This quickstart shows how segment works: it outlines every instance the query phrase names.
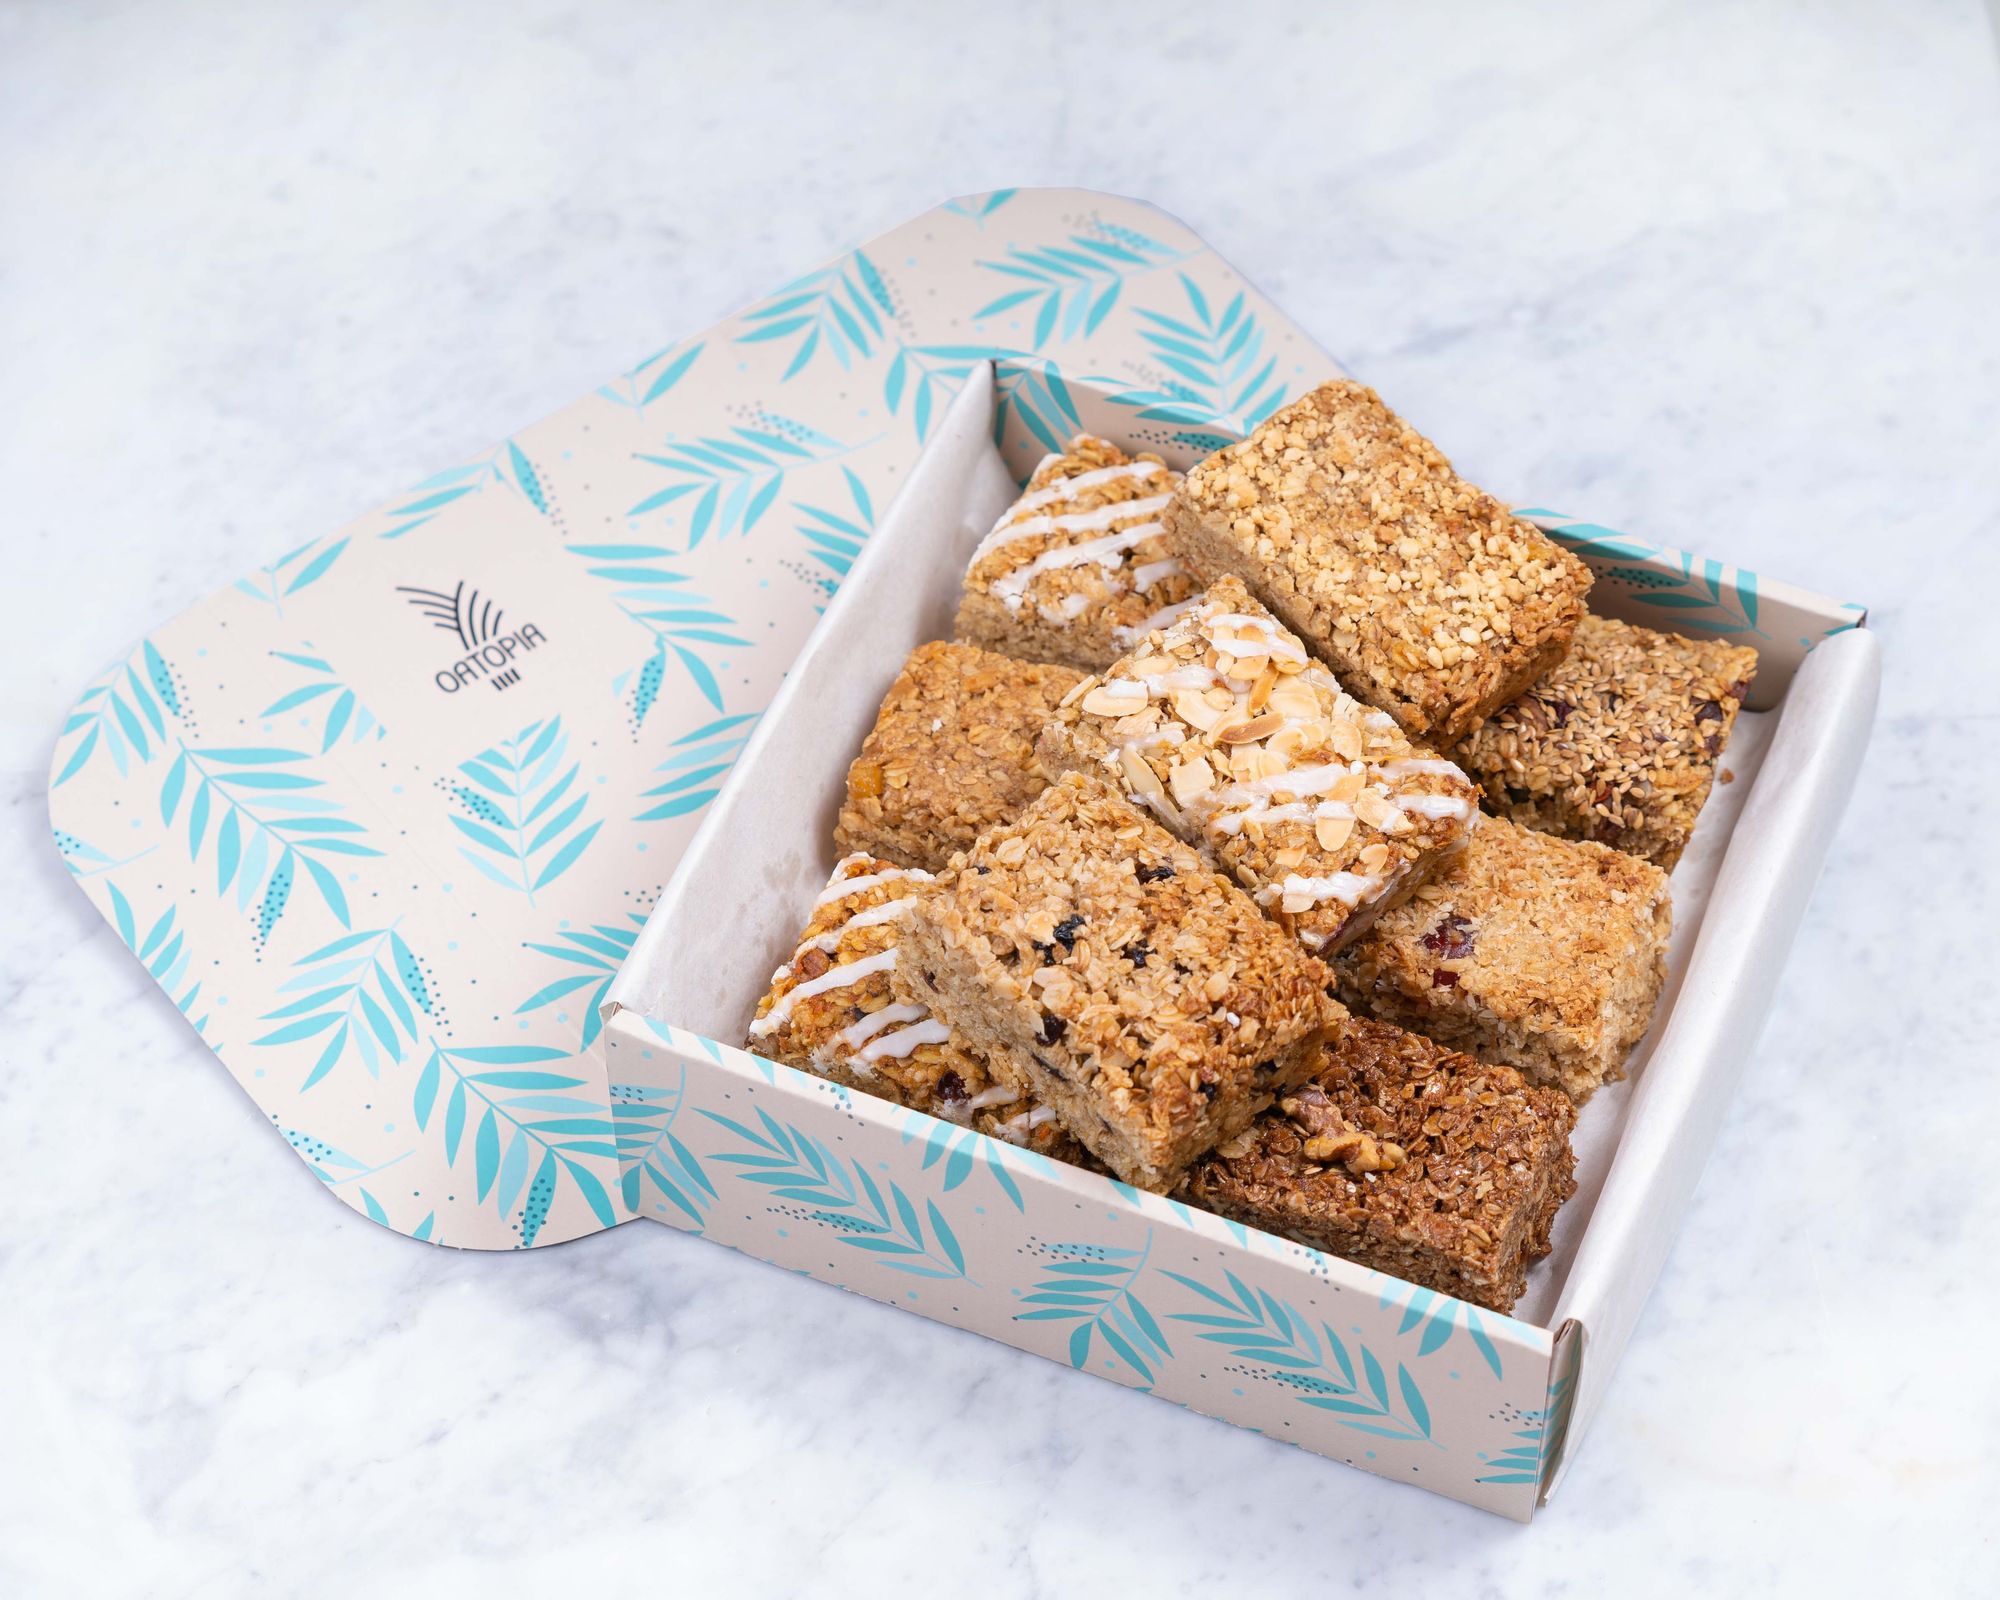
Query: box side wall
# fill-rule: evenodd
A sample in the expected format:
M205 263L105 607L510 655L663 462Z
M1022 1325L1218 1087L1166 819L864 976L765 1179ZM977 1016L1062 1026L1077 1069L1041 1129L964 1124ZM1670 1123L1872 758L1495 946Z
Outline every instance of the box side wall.
M1537 1479L1518 1469L1519 1435L1546 1407L1551 1340L1545 1332L904 1109L623 1011L608 1024L613 1101L626 1168L624 1198L634 1211L786 1267L1360 1467L1520 1520L1532 1514Z

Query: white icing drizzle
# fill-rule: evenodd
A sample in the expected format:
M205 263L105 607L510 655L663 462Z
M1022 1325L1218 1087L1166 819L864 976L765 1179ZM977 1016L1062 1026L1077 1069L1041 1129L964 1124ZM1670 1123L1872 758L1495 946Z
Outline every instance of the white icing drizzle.
M860 1054L863 1061L874 1062L885 1057L906 1058L916 1049L925 1044L940 1044L950 1041L950 1031L943 1023L927 1016L923 1020L880 1036L863 1047Z
M857 961L833 967L826 972L797 986L779 998L766 1015L751 1023L750 1034L760 1039L767 1037L787 1020L793 1007L799 1000L857 983L865 977L894 969L898 953L893 947Z
M1132 574L1132 585L1136 591L1143 593L1167 578L1185 571L1182 563L1176 558L1167 558L1138 566Z
M1459 820L1467 819L1474 810L1472 802L1465 796L1426 794L1392 794L1388 796L1390 803L1405 813L1436 820L1449 818Z
M1264 825L1285 821L1353 818L1353 811L1350 803L1339 801L1322 801L1314 805L1295 802L1275 806L1263 803L1237 810L1221 812L1209 824L1209 831L1215 834L1232 836L1239 833L1247 821L1254 820Z
M1201 618L1201 629L1208 643L1219 651L1240 659L1268 656L1304 663L1308 659L1302 648L1280 634L1277 625L1265 618L1239 613L1219 613ZM1262 638L1264 649L1246 648L1240 638L1224 643L1216 637L1220 631L1233 634L1252 633Z
M1120 645L1129 646L1144 638L1153 631L1170 627L1205 598L1201 593L1159 610L1136 624L1116 630L1115 638Z
M1160 463L1149 461L1130 461L1058 479L1041 489L1027 494L1015 502L1001 521L1001 526L1014 519L1039 510L1044 506L1065 501L1085 489L1128 479L1149 477L1166 470ZM1047 457L1035 471L1040 472L1042 468L1059 457Z
M1056 1114L1052 1107L1038 1106L1032 1110L1008 1119L1000 1124L1000 1129L1009 1137L1017 1142L1025 1139L1032 1130L1054 1119Z
M1349 872L1339 872L1319 877L1290 874L1276 885L1266 886L1257 896L1260 903L1267 905L1283 899L1303 897L1317 903L1332 901L1352 907L1380 892L1387 881L1379 877Z
M930 882L933 875L920 869L887 868L882 871L849 878L834 878L814 900L812 909L816 910L828 904L885 883L905 879ZM848 861L867 858L863 857L849 857Z
M806 950L815 948L831 954L846 933L899 919L905 911L916 903L916 896L907 896L886 901L857 913L834 928L815 936L800 946L784 970L788 970Z
M994 580L989 587L1011 610L1018 610L1027 585L1044 572L1092 563L1101 564L1109 574L1122 562L1123 552L1163 533L1162 525L1157 522L1145 522L1093 540L1046 549L1029 562ZM1124 584L1115 584L1113 588L1122 591Z
M875 1035L885 1029L926 1019L929 1013L922 1006L904 1003L891 1005L869 1014L838 1033L835 1037L838 1044L850 1051L857 1049Z
M1304 766L1233 784L1221 791L1214 804L1225 808L1239 800L1268 799L1281 790L1300 797L1324 794L1352 772L1364 770L1361 763L1334 762Z
M1011 1104L1020 1098L1019 1091L996 1083L965 1101L964 1110L973 1112L995 1105Z
M1042 605L1038 609L1047 621L1063 623L1073 621L1094 603L1093 597L1085 593L1076 593L1064 597L1057 605Z
M1150 522L1171 503L1171 494L1112 502L1077 512L1035 515L1016 522L1005 518L991 530L975 551L969 565L976 565L995 550L1027 538L1043 534L1096 531L1129 518L1138 518Z
M1464 780L1464 773L1454 763L1440 759L1402 758L1381 764L1376 770L1384 779L1415 775L1454 776Z

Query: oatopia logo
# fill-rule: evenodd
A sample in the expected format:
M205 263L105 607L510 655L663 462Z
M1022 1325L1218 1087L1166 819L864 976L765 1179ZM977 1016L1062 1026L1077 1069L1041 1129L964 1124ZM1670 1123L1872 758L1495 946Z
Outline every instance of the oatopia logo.
M434 681L442 692L453 693L482 680L497 690L504 690L521 681L519 657L548 642L540 627L532 622L508 628L502 608L461 580L452 591L398 585L409 604L431 620L433 626L454 636L463 654L455 663L434 673Z

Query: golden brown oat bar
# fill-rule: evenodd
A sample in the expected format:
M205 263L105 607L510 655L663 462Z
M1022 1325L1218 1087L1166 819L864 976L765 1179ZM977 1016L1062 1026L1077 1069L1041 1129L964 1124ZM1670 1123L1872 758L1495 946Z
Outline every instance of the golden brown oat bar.
M1328 995L1332 975L1270 922L1242 892L1101 780L1073 773L1049 787L1018 820L985 832L914 911L906 945L911 985L998 1074L1053 1108L1072 1134L1128 1183L1163 1192L1204 1152L1235 1133L1312 1066L1321 1032L1345 1014Z
M1169 543L1161 519L1179 477L1153 455L1130 457L1105 440L1079 434L1065 453L1048 457L1037 467L1023 495L996 524L970 560L956 623L957 637L1022 659L1059 662L1088 671L1114 660L1149 620L1194 592L1199 583Z
M1758 662L1755 650L1717 640L1695 640L1595 616L1585 617L1563 662L1459 745L1454 756L1484 789L1487 808L1528 826L1568 838L1597 840L1672 870L1690 837Z
M1186 839L1209 849L1270 914L1316 952L1331 952L1356 936L1458 850L1476 813L1476 789L1456 767L1411 744L1391 717L1351 699L1235 578L1224 578L1116 665L1073 688L1037 747L1045 771L1088 770L1109 777Z
M1065 1160L1084 1155L1045 1107L991 1076L984 1062L900 985L899 959L907 912L935 884L930 874L859 854L841 860L815 904L795 952L776 972L748 1030L745 1048L765 1057Z
M1561 1087L1580 1105L1602 1083L1624 1077L1624 1059L1646 1031L1663 984L1672 913L1666 875L1653 865L1597 844L1559 839L1489 817L1478 824L1463 854L1342 954L1335 966L1342 998L1355 1008L1486 1060L1513 1065L1534 1083Z
M1508 1312L1524 1290L1528 1265L1547 1254L1554 1216L1575 1189L1570 1135L1576 1111L1562 1093L1528 1084L1509 1067L1484 1063L1382 1023L1352 1018L1327 1050L1313 1078L1193 1170L1181 1192L1185 1199L1221 1215L1496 1311ZM1401 1153L1400 1164L1361 1171L1339 1159L1354 1128Z
M1456 739L1512 699L1563 658L1592 578L1583 564L1489 495L1458 477L1445 457L1362 384L1337 380L1277 412L1246 439L1211 456L1190 471L1168 514L1168 527L1187 556L1204 572L1233 572L1330 666L1351 694L1393 715L1408 732L1436 740Z
M847 794L834 835L839 848L880 856L901 865L937 869L991 823L1017 815L1047 784L1034 759L1035 741L1059 701L1081 675L1060 665L1024 662L962 643L936 642L917 647L896 679L848 775Z

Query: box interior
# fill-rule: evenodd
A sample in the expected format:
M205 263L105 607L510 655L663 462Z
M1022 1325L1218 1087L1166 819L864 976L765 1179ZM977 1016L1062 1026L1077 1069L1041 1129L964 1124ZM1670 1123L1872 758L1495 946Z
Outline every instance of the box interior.
M961 392L740 758L741 776L716 802L607 1001L727 1044L738 1043L775 966L785 959L837 855L830 840L848 766L907 651L927 640L949 635L962 569L974 546L1019 490L992 443L992 378L982 371ZM1559 1217L1551 1255L1535 1268L1514 1317L1547 1329L1576 1286L1568 1282L1600 1192L1631 1118L1634 1088L1674 1007L1733 828L1751 792L1780 717L1774 711L1741 714L1723 765L1734 781L1718 783L1672 880L1675 917L1668 981L1654 1028L1632 1057L1627 1080L1600 1091L1583 1110L1575 1137L1579 1191ZM1781 701L1793 663L1786 661L1765 696ZM1119 435L1102 430L1128 448L1159 448L1158 439ZM726 907L727 934L715 932Z

